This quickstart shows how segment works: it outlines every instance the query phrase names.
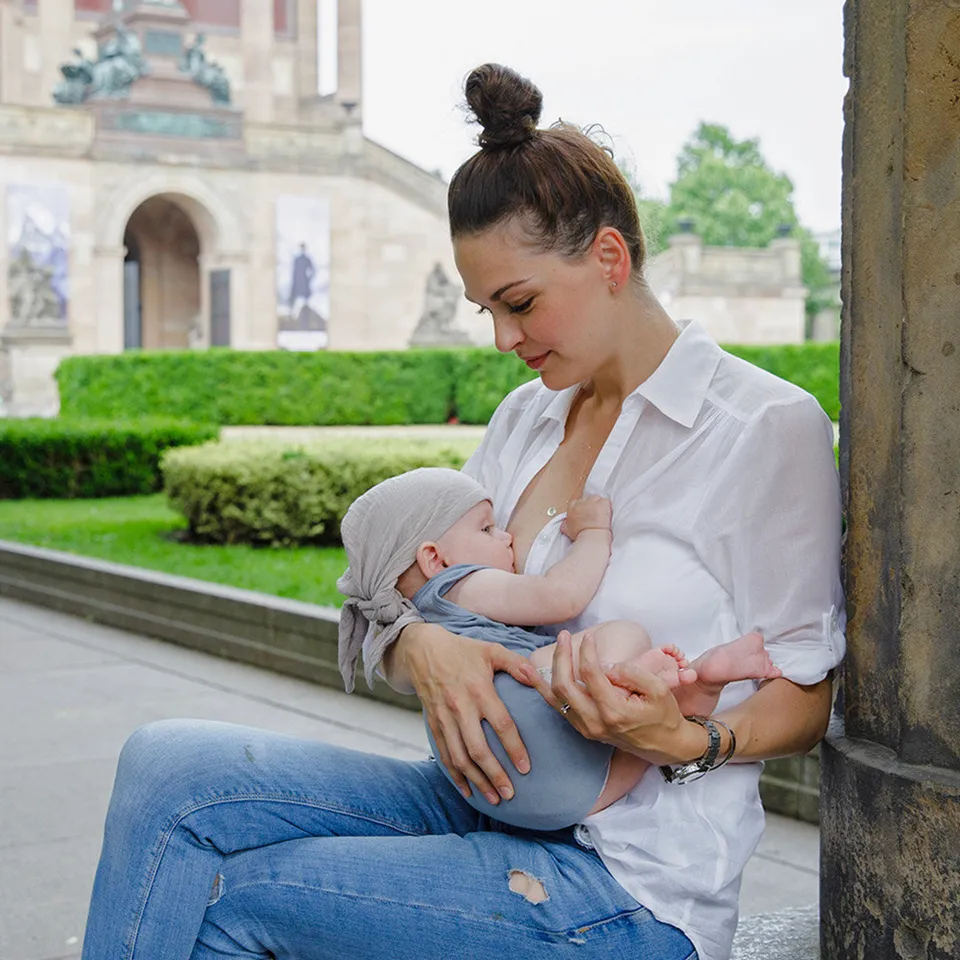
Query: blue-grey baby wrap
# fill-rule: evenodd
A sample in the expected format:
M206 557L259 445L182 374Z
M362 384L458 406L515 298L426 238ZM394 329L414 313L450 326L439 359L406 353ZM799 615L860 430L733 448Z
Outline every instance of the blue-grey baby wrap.
M474 808L490 817L521 828L539 830L555 830L581 821L591 809L603 789L614 747L584 738L533 689L514 680L508 673L497 673L494 679L496 689L516 724L531 761L531 771L525 775L516 770L489 723L482 721L488 743L510 778L515 790L514 798L493 805L474 790L468 801ZM472 612L445 599L445 594L460 580L483 567L479 565L460 564L448 568L429 580L412 598L413 604L425 621L439 624L453 633L501 644L512 651L527 656L538 647L552 642L552 638L541 636L517 626L506 625ZM428 725L427 734L435 754L436 747Z

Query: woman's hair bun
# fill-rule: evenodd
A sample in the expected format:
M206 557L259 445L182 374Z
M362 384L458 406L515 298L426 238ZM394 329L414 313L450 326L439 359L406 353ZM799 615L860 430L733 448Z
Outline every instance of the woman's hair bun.
M498 64L484 64L474 69L467 78L465 88L467 104L483 128L478 137L478 144L485 149L494 149L518 145L535 137L542 108L542 94L534 84L508 67Z

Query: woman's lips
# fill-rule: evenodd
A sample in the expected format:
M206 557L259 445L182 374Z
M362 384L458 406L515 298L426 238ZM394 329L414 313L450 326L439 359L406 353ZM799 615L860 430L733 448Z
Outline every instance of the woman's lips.
M546 353L531 357L522 357L523 360L529 368L536 370L540 368L543 364L548 355L549 351Z

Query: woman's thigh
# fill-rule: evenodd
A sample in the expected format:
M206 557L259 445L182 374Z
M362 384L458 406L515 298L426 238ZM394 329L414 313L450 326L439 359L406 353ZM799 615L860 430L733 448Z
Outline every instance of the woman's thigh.
M403 762L246 727L199 721L164 721L143 727L131 736L121 754L91 903L84 948L84 960L114 960L119 957L187 959L191 951L212 889L217 889L223 857L246 850L312 837L361 836L415 836L473 832L482 820L432 762Z
M134 826L164 820L168 829L185 820L221 854L307 836L468 832L477 828L478 817L430 761L402 761L253 728L215 722L182 720L157 722L134 732L121 754L114 796L117 806L134 814Z
M553 957L567 953L574 957L643 960L687 960L695 953L688 939L677 929L658 922L613 880L597 856L573 843L542 836L487 831L458 836L302 839L228 857L222 865L219 898L208 907L192 960L237 957L312 960L437 960L451 956L487 958L502 956Z

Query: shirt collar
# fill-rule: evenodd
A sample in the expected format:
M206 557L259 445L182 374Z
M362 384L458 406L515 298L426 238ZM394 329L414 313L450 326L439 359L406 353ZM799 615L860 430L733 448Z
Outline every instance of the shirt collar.
M579 387L579 383L569 387L555 392L547 405L538 417L538 421L552 420L562 425L566 423L567 416Z
M677 324L681 332L658 367L626 400L625 405L633 398L642 398L653 405L669 418L688 428L696 421L722 355L722 350L697 321L681 321ZM561 425L565 423L579 385L574 386L555 392L537 420L553 420Z
M722 350L697 321L684 321L678 324L681 332L657 368L634 392L654 406L664 415L687 428L693 425L703 405L706 395L722 356Z

